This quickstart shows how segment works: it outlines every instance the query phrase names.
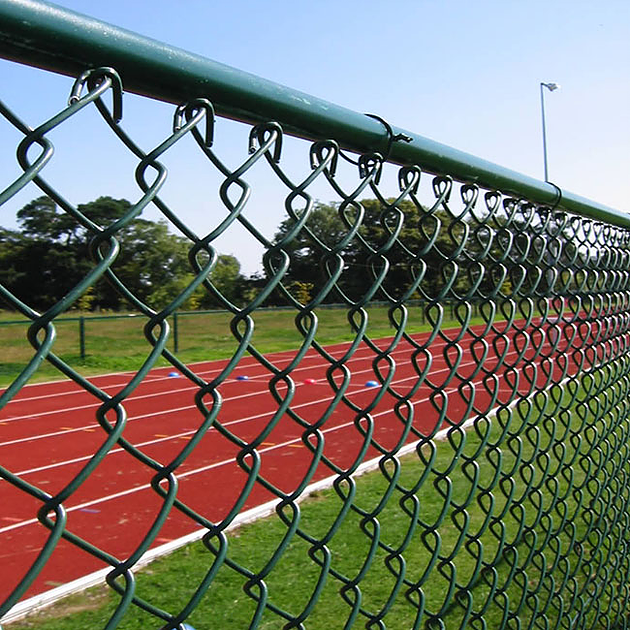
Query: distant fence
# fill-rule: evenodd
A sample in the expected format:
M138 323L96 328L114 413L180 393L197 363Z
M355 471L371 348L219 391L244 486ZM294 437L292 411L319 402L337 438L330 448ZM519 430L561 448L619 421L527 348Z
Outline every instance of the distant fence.
M71 316L65 316L56 320L58 324L76 323L76 344L81 360L86 358L89 339L89 333L86 326L93 323L112 321L129 321L130 318L141 317L140 313L126 313L124 314L95 314ZM217 314L226 314L226 310L198 310L194 311L174 311L171 317L171 339L174 353L179 352L180 334L183 320L197 316ZM31 324L31 320L21 319L0 320L0 327L27 326ZM266 312L278 312L294 310L288 306L286 307L267 307ZM426 318L420 302L416 300L416 306L419 307L420 321L426 324ZM329 304L321 307L325 309L339 309L346 307L341 304ZM452 320L454 317L455 302L446 305ZM373 306L378 306L377 301ZM382 302L381 307L386 305Z
M22 343L30 353L0 397L0 429L6 437L0 455L0 548L16 550L15 531L33 531L22 565L4 573L0 617L5 623L33 591L41 592L64 548L104 573L114 602L91 627L115 628L136 615L155 628L273 627L296 628L623 628L630 626L630 217L620 212L402 130L377 117L353 112L45 3L6 0L0 4L0 55L78 78L69 99L50 120L24 122L4 104L0 112L20 138L16 147L22 172L0 192L1 205L31 184L54 200L66 218L83 226L92 262L84 277L60 300L41 312L0 285L2 301L31 322ZM95 108L133 162L139 197L122 216L98 222L78 211L71 190L59 191L54 182L53 130L71 128L78 113ZM85 375L81 364L56 355L56 328L87 290L106 279L142 317L146 351L139 367L113 388ZM116 275L121 235L151 205L190 242L188 280L175 298L150 308ZM27 388L45 361L89 401L84 411L65 407L37 437L68 431L67 449L92 439L94 451L68 457L76 468L33 483L24 461L34 456L37 467L60 467L50 448L28 451L31 435L15 436L48 396ZM231 317L224 327L232 352L209 376L178 356L182 304L201 288L211 294ZM200 235L160 195L168 174L160 161L189 139L218 184L198 182L217 203ZM189 527L203 542L204 570L179 569L188 590L173 603L165 588L138 586L136 571L170 526ZM211 282L220 236L236 228L263 248L264 278L245 305L235 305ZM162 359L184 378L187 400L170 411L168 429L180 433L139 435L143 413L135 410L135 394ZM156 148L140 148L122 123L123 89L177 105L172 120L164 120L164 139ZM274 292L289 302L297 345L283 355L259 351L260 312ZM129 547L111 553L108 535L131 529L133 517L118 521L94 493L102 486L152 506ZM281 191L282 229L272 238L261 222L266 211L250 211L251 177L260 170ZM251 125L237 165L227 166L214 151L215 114ZM250 506L274 500L266 531L242 553L230 533ZM343 343L332 346L321 341L319 324L327 302L342 302L349 331ZM261 390L231 396L230 390L245 365L258 374ZM386 305L389 334L373 336L368 310L375 300ZM303 303L290 291L290 283L315 267L312 293ZM325 499L301 502L325 484L327 512L312 516ZM81 357L86 355L85 317L76 319ZM287 135L295 136L300 158L287 161ZM173 438L170 455L152 457L151 450ZM411 332L419 316L431 327L426 334ZM116 454L123 453L128 466L106 467ZM357 477L371 468L370 491ZM207 474L198 488L191 479L198 470ZM233 580L241 593L222 597ZM280 579L298 566L288 585ZM445 305L456 323L445 323ZM327 207L316 204L325 189Z
M130 317L131 319L142 315L135 313L128 313L124 314L92 315L66 316L57 320L58 324L72 322L77 324L76 334L77 344L77 348L81 359L85 359L88 340L88 335L86 329L86 324L105 321L117 321L115 320L128 321ZM185 316L206 315L214 313L225 313L225 311L199 310L201 311L175 311L171 317L173 351L177 353L179 350L179 345L180 319ZM6 320L0 322L0 327L9 326L30 325L30 320Z

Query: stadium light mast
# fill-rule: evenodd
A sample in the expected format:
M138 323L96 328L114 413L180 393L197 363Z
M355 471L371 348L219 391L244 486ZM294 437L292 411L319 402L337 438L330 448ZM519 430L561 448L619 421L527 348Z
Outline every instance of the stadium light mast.
M540 85L541 109L542 121L542 135L543 147L544 169L544 179L546 183L548 180L548 165L547 158L546 135L545 113L544 98L544 88L546 88L552 92L560 88L560 85L555 83L547 83L541 82Z

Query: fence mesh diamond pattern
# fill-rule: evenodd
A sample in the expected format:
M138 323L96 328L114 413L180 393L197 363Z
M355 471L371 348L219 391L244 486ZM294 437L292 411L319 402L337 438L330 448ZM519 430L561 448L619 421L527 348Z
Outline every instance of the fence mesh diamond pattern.
M211 627L216 590L226 572L238 576L249 612L248 627L307 628L324 618L324 627L409 628L620 628L629 625L628 413L629 230L563 211L561 201L553 208L424 172L421 165L395 166L381 153L357 155L341 151L335 140L299 141L303 169L285 168L283 121L254 125L237 167L229 167L215 151L215 115L211 101L197 98L176 107L172 126L156 149L144 151L123 128L121 79L113 68L101 68L78 77L67 107L33 130L2 104L4 119L23 135L16 154L23 173L0 193L2 205L33 183L88 234L90 269L65 297L41 311L0 284L4 306L27 317L31 356L0 397L0 407L9 410L45 361L83 390L92 402L94 451L61 482L42 486L0 461L0 474L7 497L22 496L36 522L38 549L28 556L0 608L0 618L25 596L59 546L70 546L108 569L106 581L119 600L103 627L121 627L134 609L144 609L153 627L176 628L194 619L197 628ZM124 215L100 224L81 211L46 176L55 161L52 136L59 127L70 127L85 108L95 108L135 161L135 177L141 193ZM55 352L56 325L91 287L106 281L143 317L147 352L141 366L114 392L83 373L81 362L63 361ZM94 532L74 519L82 490L92 479L111 487L98 473L105 459L122 448L143 472L152 508L139 537L123 556L113 555ZM157 208L170 227L189 241L188 279L175 299L148 306L116 273L123 233L149 208ZM164 358L193 394L196 423L167 459L156 457L136 439L128 400ZM178 609L165 609L136 586L136 564L157 543L168 519L179 519L202 531L206 568ZM235 339L232 353L209 378L168 346L173 315L198 291L207 291L231 316L225 334ZM205 234L196 233L159 194L169 175L160 160L191 137L219 183L217 209ZM219 256L217 240L237 226L264 248L264 273L244 303L234 303L210 280ZM272 517L278 542L263 562L233 554L229 529L255 496L278 500ZM269 353L258 349L254 324L272 295L290 305L301 341L290 353ZM225 390L247 360L263 375L267 390L261 423L234 422ZM285 190L282 229L272 239L257 225L260 215L250 211L250 173L257 169ZM209 435L220 452L230 454L233 474L210 479L200 496L186 493L184 482ZM319 339L319 321L333 302L346 310L347 342L330 346ZM307 511L313 482L330 478L327 518L313 519ZM300 587L290 594L273 584L297 553L302 558ZM270 455L279 435L300 450L299 462L285 469ZM319 364L315 401L304 398L302 369ZM386 313L390 336L373 336L370 319L374 303ZM297 282L307 251L320 262L305 291ZM374 462L371 476L379 495L367 495L362 486L365 462ZM357 540L362 556L344 554L347 537ZM312 191L326 187L332 201L325 209ZM121 527L112 514L100 527ZM338 601L334 619L326 618L332 600ZM208 617L194 615L205 605Z

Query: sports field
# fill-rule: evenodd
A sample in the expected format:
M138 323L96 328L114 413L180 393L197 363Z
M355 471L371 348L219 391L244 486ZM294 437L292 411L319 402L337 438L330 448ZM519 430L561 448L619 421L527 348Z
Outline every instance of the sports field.
M189 456L176 469L178 500L216 525L234 517L233 509L245 510L294 491L306 479L310 484L428 434L509 403L549 380L567 376L567 366L552 366L542 345L518 346L518 327L511 329L512 343L497 329L483 340L484 327L476 326L454 343L461 329L452 329L434 340L425 332L399 343L387 362L379 362L377 348L386 349L392 338L379 339L373 349L363 345L346 364L348 384L343 397L334 394L342 385L344 374L312 349L288 378L271 381L270 372L253 359L247 357L219 388L220 412L207 431L201 407L216 408L219 400L194 398L200 388L169 368L156 368L125 402L124 443L117 444L65 504L68 515L67 530L116 558L126 559L141 546L152 523L161 517L165 501L150 484L157 468L171 463L198 433L203 434ZM96 417L103 403L69 381L29 385L3 409L0 424L0 444L4 466L26 482L52 495L59 493L77 476L108 436ZM0 483L0 545L4 570L0 576L0 600L9 594L35 560L49 533L36 519L42 503L4 481ZM28 592L29 596L106 567L107 563L63 540ZM149 537L153 547L168 543L200 527L175 506L158 532ZM91 382L112 399L128 383L132 373L116 373L91 378ZM191 369L207 383L219 376L227 361L190 364ZM294 351L270 353L266 358L280 371L291 362ZM335 344L325 348L331 358L340 359L347 353L350 344ZM254 448L261 461L257 475L251 474ZM119 420L110 410L104 417L113 426ZM322 457L315 468L313 452L320 446ZM541 360L548 363L553 373L535 367ZM389 387L374 386L380 380L389 379ZM408 404L397 405L401 398L409 398Z

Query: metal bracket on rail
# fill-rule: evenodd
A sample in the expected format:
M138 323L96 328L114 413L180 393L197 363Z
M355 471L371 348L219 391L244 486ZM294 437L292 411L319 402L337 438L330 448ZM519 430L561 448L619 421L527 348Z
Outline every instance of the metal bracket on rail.
M374 114L367 113L364 115L373 118L383 124L387 132L388 140L387 148L382 159L383 163L387 162L390 156L392 148L394 142L398 142L403 141L408 143L414 139L404 133L394 134L392 127L386 120L379 116ZM342 151L340 149L339 155L347 161L355 165L359 165L359 161L351 158Z

